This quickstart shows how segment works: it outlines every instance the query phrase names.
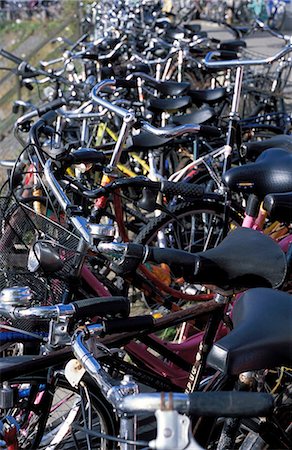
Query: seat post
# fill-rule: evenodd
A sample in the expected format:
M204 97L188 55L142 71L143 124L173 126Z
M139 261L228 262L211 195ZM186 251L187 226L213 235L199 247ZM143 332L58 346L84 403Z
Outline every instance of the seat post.
M217 302L220 303L220 307L211 313L206 326L203 338L200 344L196 355L195 360L190 373L188 381L186 386L185 393L189 393L193 392L198 389L204 372L206 367L206 363L208 354L213 344L215 338L218 332L220 324L223 319L227 303L229 298L220 294L216 294L215 299L220 297L220 301Z

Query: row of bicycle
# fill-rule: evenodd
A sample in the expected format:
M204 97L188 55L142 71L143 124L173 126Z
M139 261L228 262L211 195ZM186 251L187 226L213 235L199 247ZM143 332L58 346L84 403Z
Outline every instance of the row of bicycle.
M45 85L49 100L37 105L18 101L15 106L29 109L16 120L14 131L23 148L16 161L1 161L10 174L1 191L0 274L1 353L0 428L2 448L88 449L92 448L221 449L289 448L291 440L290 412L291 408L291 300L289 292L291 272L291 242L292 142L285 100L280 98L291 69L289 37L285 37L287 44L275 57L253 61L237 54L245 45L243 39L217 43L194 23L177 26L150 4L137 16L117 3L104 20L95 6L86 32L76 43L61 42L68 47L61 55L37 68L2 49L1 55L11 60L26 87ZM258 87L263 78L250 69L254 65L265 66L277 63L279 78L273 79L272 89ZM152 418L155 411L157 431Z

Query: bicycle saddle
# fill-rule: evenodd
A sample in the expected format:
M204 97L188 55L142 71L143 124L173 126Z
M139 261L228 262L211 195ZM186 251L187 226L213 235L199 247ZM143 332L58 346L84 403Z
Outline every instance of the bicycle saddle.
M280 247L269 237L252 229L244 228L236 228L216 247L203 252L193 253L175 249L148 247L148 253L147 260L159 263L164 263L168 264L176 276L183 276L187 282L215 286L217 291L222 291L226 294L233 293L256 287L271 287L276 288L281 286L285 280L287 269L286 257Z
M185 114L177 116L173 116L172 118L172 122L176 125L181 125L195 123L201 124L209 120L214 117L215 117L216 114L214 109L206 105L206 106L201 108L196 111L194 111L189 114Z
M140 78L144 80L145 84L155 89L165 96L178 96L182 95L187 92L190 88L190 82L177 82L168 80L162 81L158 81L147 73L145 73L142 71L137 71L133 73L133 78Z
M189 90L190 86L190 83L186 82L180 82L182 83L171 81L160 81L162 82L157 82L155 86L154 86L156 90L158 90L162 95L167 96L179 96L185 93Z
M193 90L189 90L188 94L191 98L193 103L197 104L206 103L211 104L216 103L221 100L226 96L226 89L224 88L217 88L213 89Z
M285 279L287 267L285 255L278 245L271 238L256 231L246 228L238 228L228 234L228 235L217 247L208 250L204 252L196 253L198 260L195 269L193 281L198 281L208 285L214 285L226 292L237 292L255 287L271 287L276 288L282 285Z
M197 33L201 31L201 25L199 24L186 24L185 23L184 28L191 32L196 34Z
M270 194L265 197L263 204L263 208L268 212L271 219L285 222L289 224L292 222L292 192L288 192L286 193L282 193Z
M214 368L227 374L236 375L249 370L257 370L281 366L291 366L292 344L291 324L292 314L292 296L286 293L264 288L259 288L248 291L237 300L233 310L232 317L234 325L234 329L227 335L214 344L208 356L207 363Z
M233 168L227 171L223 176L223 180L230 189L236 192L240 192L243 191L257 195L259 198L263 198L270 193L276 193L292 191L292 179L291 175L292 171L292 155L289 151L277 148L264 151L256 161L256 162Z
M170 142L176 138L170 137L165 138L157 136L156 136L150 133L144 131L137 135L132 137L132 142L133 142L131 146L127 148L127 151L146 151L150 149L157 149L166 145Z
M242 154L248 158L255 158L259 156L263 151L273 148L279 148L292 151L292 135L277 135L263 141L250 142L243 144L241 150Z
M247 46L245 41L240 39L236 39L232 40L227 40L223 41L218 45L218 49L220 50L224 50L237 51L241 48L246 48L246 46Z
M151 99L149 103L149 109L155 112L161 113L164 112L173 112L178 111L182 109L184 109L191 105L191 99L188 95L183 97L173 98L169 98L163 99L159 98Z

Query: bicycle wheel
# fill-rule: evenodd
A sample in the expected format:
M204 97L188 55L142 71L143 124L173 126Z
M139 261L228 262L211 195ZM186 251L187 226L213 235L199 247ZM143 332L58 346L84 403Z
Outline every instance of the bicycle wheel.
M90 380L85 379L79 391L71 386L61 374L52 382L47 382L47 374L24 377L10 383L18 393L18 400L14 407L7 414L13 416L17 423L18 433L18 444L20 449L34 449L55 448L66 450L75 448L81 449L93 448L108 450L113 448L111 442L102 438L90 437L81 429L85 427L99 433L116 436L117 424L112 408L100 394L96 386L91 384ZM74 429L76 424L78 428Z
M193 253L206 250L216 246L224 238L223 234L225 214L225 204L221 201L217 201L206 198L194 201L190 203L180 203L169 209L169 213L163 213L149 222L136 237L135 242L148 245L179 249ZM172 275L169 284L176 289L186 293L191 293L194 295L200 293L201 287L188 284L182 279L178 279ZM229 210L229 217L227 227L229 229L236 227L242 222L242 215L232 207ZM152 307L156 305L151 300L151 298L145 297L148 306Z
M169 209L169 213L164 212L149 222L136 237L135 242L147 245L157 245L157 237L159 232L163 232L165 236L165 246L192 252L202 251L215 246L220 242L223 237L223 225L225 206L223 202L206 198L193 201L189 203L184 202L180 203ZM242 214L232 207L229 210L229 229L233 226L238 226L242 221Z
M271 11L270 15L268 19L268 25L273 29L277 30L281 30L284 24L286 16L286 7L284 2L278 1L280 2L275 2L275 4L271 7Z

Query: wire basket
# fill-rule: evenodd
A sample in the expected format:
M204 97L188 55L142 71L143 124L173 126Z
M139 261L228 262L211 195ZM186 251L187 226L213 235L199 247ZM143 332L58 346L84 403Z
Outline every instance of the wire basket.
M47 305L61 302L64 291L69 287L73 264L76 264L76 258L80 257L77 251L79 241L78 237L63 226L56 222L42 215L38 214L31 208L23 204L13 202L12 197L0 197L0 290L6 287L19 286L29 286L33 294L33 303L40 305ZM39 272L31 273L28 269L28 254L34 242L40 238L50 242L58 247L62 253L62 259L63 265L62 269L49 276L45 276Z
M284 90L292 86L292 80L291 76L292 66L292 59L287 55L281 59L269 64L245 67L244 74L244 88L255 91L263 95L272 96L282 95ZM268 57L266 56L250 50L245 49L242 53L243 59L264 59Z

